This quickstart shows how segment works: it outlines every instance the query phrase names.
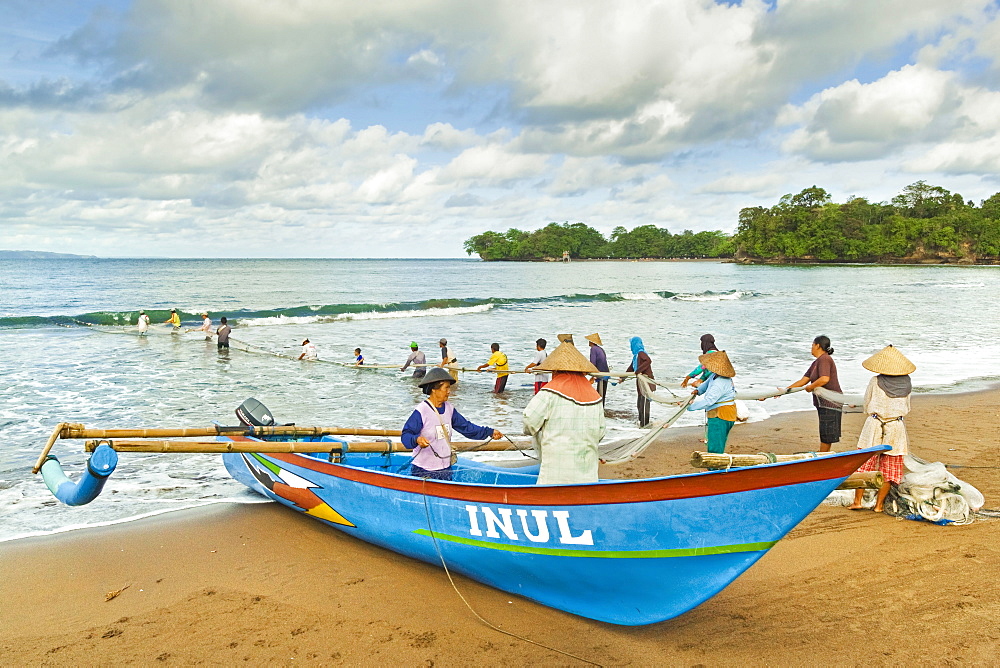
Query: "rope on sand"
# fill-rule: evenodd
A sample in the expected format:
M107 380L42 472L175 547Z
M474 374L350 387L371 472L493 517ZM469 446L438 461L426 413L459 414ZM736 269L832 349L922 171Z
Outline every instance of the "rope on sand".
M491 623L481 616L472 606L457 587L444 558L437 538L432 526L426 492L426 478L423 478L422 487L422 494L428 531L432 539L437 555L453 589L472 614L483 624L500 633L577 660L593 666L601 666L603 665L568 652L502 629Z

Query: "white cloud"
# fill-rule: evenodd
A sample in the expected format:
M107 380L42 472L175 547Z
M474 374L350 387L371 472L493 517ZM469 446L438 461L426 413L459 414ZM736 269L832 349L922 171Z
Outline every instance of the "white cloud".
M67 69L64 77L0 86L0 248L31 234L114 255L297 252L308 254L459 254L462 239L484 229L533 228L549 220L583 220L604 230L653 222L674 229L733 228L738 210L811 185L879 199L913 180L955 173L966 194L978 195L976 175L995 176L1000 168L1000 94L995 83L1000 27L987 0L795 0L719 3L706 0L626 0L608 5L573 1L481 3L441 0L368 4L345 0L302 0L293 4L248 0L178 3L168 0L136 0L117 23L100 14L48 52ZM302 248L303 229L316 242Z

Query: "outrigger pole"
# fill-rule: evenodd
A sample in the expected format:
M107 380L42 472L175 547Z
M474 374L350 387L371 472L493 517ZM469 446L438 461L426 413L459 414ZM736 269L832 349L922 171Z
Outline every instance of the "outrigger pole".
M118 452L197 453L229 453L242 452L265 453L325 453L344 454L350 452L379 453L408 453L413 452L400 442L383 441L367 442L324 441L304 442L232 441L186 441L164 440L89 440L85 442L85 451L94 453L100 446L105 445ZM455 452L492 451L502 451L528 449L534 446L528 444L516 444L522 447L513 448L509 443L493 442L483 444L470 442L452 442Z

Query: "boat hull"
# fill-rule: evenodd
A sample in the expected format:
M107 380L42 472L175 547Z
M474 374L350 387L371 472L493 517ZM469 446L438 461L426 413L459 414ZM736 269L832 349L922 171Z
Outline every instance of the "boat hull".
M667 620L695 607L720 591L761 557L871 455L883 447L840 455L757 467L633 481L604 481L588 485L534 486L535 476L472 463L459 464L456 482L427 480L402 475L408 457L348 454L342 464L331 464L313 456L290 454L226 454L223 459L233 477L262 494L368 542L448 569L495 587L580 616L621 625L642 625Z

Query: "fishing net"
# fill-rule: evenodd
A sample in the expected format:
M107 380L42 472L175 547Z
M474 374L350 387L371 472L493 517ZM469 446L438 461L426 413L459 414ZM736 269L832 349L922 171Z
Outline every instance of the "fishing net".
M813 394L827 402L824 406L845 412L858 413L864 411L864 394L851 394L836 392L823 387L813 389Z
M685 412L689 403L693 400L692 396L681 399L682 404L676 412L667 420L653 426L642 436L638 438L620 442L604 444L599 445L598 451L600 460L606 464L618 464L627 462L632 460L653 443L659 435L677 421Z
M736 395L736 399L746 401L752 401L773 398L802 391L804 387L797 387L793 388L758 389L754 390L737 391Z
M984 496L973 486L959 479L947 470L942 462L929 462L914 456L906 455L904 461L907 471L899 485L892 486L884 504L884 512L892 516L943 524L968 524L975 520L985 501ZM874 503L874 490L866 494L864 505L868 507Z

